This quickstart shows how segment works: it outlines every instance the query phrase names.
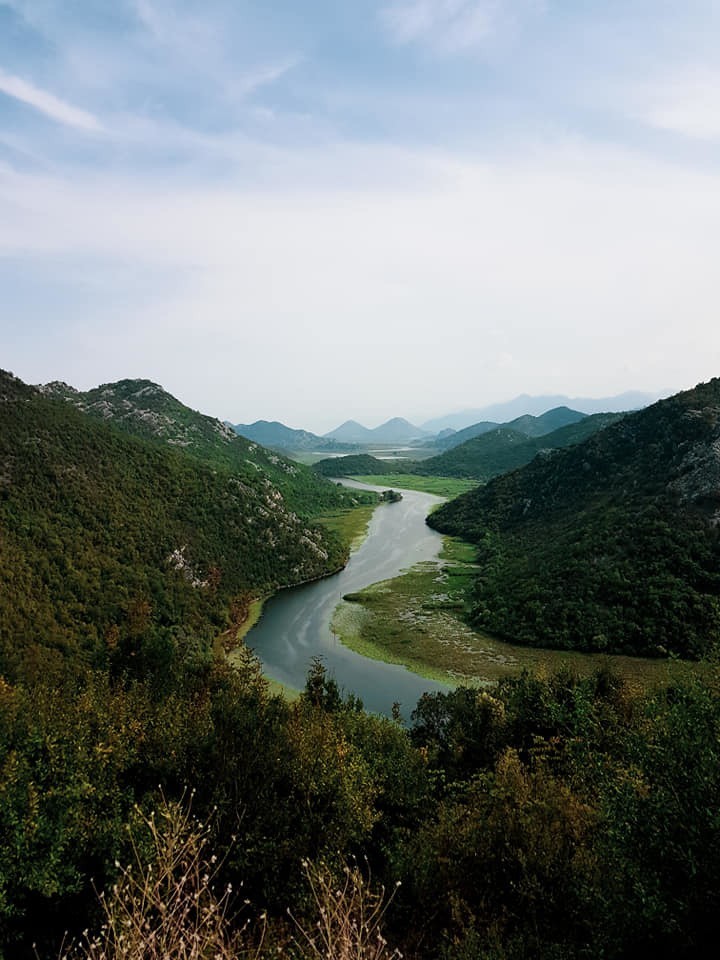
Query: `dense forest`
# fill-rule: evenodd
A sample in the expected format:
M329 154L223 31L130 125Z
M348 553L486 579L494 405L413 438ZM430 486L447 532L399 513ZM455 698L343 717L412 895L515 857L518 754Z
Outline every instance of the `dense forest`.
M7 958L31 956L34 942L41 957L56 957L64 932L100 931L103 913L94 889L111 892L121 864L163 865L148 830L147 818L171 804L188 807L207 832L217 890L229 890L223 927L241 932L244 946L231 955L261 957L390 957L390 952L340 952L353 923L361 924L373 891L395 892L382 921L382 936L407 957L444 959L710 957L720 934L720 824L718 820L720 713L717 678L637 697L606 671L581 681L569 675L506 680L492 693L463 689L422 698L407 729L397 722L367 715L316 667L301 700L292 706L269 694L253 663L234 670L202 649L183 649L156 663L140 677L94 669L49 669L0 689L0 936ZM299 932L296 921L315 938L329 921L336 951L318 953ZM324 871L331 877L326 902L315 903L307 871ZM348 874L358 866L366 900L342 897ZM160 916L142 903L134 908L149 930L168 932ZM163 896L168 903L182 874L169 872ZM164 840L177 855L177 836ZM124 957L116 942L107 955Z
M490 632L525 644L658 656L674 654L695 659L715 652L720 638L720 531L716 523L720 504L720 380L714 380L621 419L579 445L539 457L524 468L500 477L444 506L427 521L437 529L478 543L480 570L474 597L473 623Z
M254 658L243 650L231 666L215 641L232 623L248 593L324 572L343 559L342 547L288 507L279 488L255 465L240 479L232 467L167 441L179 435L143 437L99 413L0 376L0 954L7 958L194 956L350 960L389 960L399 949L408 960L494 960L711 956L720 934L720 676L709 666L702 679L641 693L629 689L606 668L583 680L568 672L542 677L523 674L486 691L463 689L424 696L409 717L372 717L315 662L301 698L292 704L271 694ZM628 495L667 495L706 526L718 480L707 448L716 429L716 383L647 411L651 419L622 421L590 442L578 464L567 450L525 469L532 472L568 458L564 475L573 492L543 487L542 513L582 508L590 493L618 475ZM497 539L525 482L520 472L489 486ZM474 501L463 498L460 517L476 517ZM674 467L661 477L659 465L669 458Z
M227 471L251 486L267 481L280 491L286 505L308 520L324 508L348 504L351 499L347 493L330 484L318 482L317 475L308 468L266 449L258 443L237 435L234 430L218 420L190 409L158 385L147 380L123 380L118 382L106 384L86 392L79 392L63 383L51 383L41 388L44 395L67 400L83 412L141 438L200 459L207 466Z
M254 460L240 461L245 441L220 434L209 417L209 438L192 451L155 439L144 439L116 426L113 418L100 422L61 400L49 399L7 374L0 375L0 671L11 680L43 649L46 656L76 655L95 665L108 665L118 659L138 670L189 635L208 641L243 617L248 599L337 570L347 560L347 547L309 518L322 507L345 503L350 495L307 471L256 448Z

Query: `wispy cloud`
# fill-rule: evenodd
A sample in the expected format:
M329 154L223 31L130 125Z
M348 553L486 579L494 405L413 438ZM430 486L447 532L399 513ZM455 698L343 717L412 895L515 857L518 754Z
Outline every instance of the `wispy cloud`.
M500 31L516 22L518 18L542 7L542 0L394 0L381 9L381 20L395 42L402 44L418 42L427 44L440 51L452 52L481 47Z
M50 92L37 87L23 79L0 70L0 92L24 103L58 123L78 129L90 132L99 132L102 128L100 123L94 115L63 100Z
M262 66L241 76L236 82L236 92L241 95L249 95L261 88L272 84L279 80L295 67L300 62L300 58L290 58L282 62Z
M657 128L677 133L694 139L710 141L720 140L720 68L692 67L669 77L645 92L642 98L645 102L641 114L646 123Z

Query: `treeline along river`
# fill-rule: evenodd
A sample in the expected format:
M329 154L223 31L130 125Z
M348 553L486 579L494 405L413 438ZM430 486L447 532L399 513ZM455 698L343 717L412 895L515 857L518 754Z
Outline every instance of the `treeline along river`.
M246 643L259 657L268 676L292 687L303 689L312 657L321 657L327 669L346 692L356 694L370 711L390 715L394 702L400 702L406 718L424 691L447 689L437 682L420 677L403 667L369 659L346 648L333 636L330 625L334 610L345 594L361 590L373 583L394 577L415 563L437 559L442 543L441 536L426 526L425 517L441 499L433 495L412 491L403 491L403 499L395 503L383 503L374 511L364 543L351 557L345 569L331 577L281 592L267 602L260 620L247 636ZM343 480L346 485L379 491L383 488Z

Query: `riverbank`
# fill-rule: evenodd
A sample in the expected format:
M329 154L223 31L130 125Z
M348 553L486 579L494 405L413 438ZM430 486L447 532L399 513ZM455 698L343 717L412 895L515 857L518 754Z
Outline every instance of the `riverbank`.
M328 511L316 518L316 522L338 535L347 549L350 556L362 545L368 533L369 525L375 509L379 506L379 502L371 504L362 504L355 507L344 508ZM265 604L276 594L270 594L252 601L249 607L248 616L235 632L236 649L243 645L247 635L260 620ZM264 671L264 675L272 694L281 696L291 702L300 696L300 689L276 679ZM232 649L227 655L231 664L234 658L234 652ZM331 576L338 571L334 571L326 576Z
M390 473L381 475L353 476L351 479L364 483L377 485L387 488L413 490L434 495L448 499L452 499L478 486L478 481L459 478L413 475L415 474L397 474Z
M680 661L665 661L623 656L611 656L526 647L501 641L474 630L465 622L465 587L474 575L473 546L446 537L440 563L418 564L402 575L347 595L333 613L332 626L342 643L357 653L385 662L402 665L421 676L445 683L485 686L527 669L533 672L553 672L564 665L580 675L589 675L605 664L635 687L646 688L702 671L702 665Z
M379 503L363 504L350 508L341 508L331 511L327 511L316 518L316 522L338 535L351 554L359 548L367 536L370 521L375 509L380 504Z

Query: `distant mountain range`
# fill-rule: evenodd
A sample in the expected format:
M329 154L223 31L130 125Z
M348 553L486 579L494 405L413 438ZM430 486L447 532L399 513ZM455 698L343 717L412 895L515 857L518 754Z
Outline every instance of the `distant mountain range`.
M350 442L344 442L328 437L321 437L309 431L291 428L278 421L271 421L259 420L251 424L241 424L231 425L232 429L240 436L267 447L279 450L296 451L339 452L351 453L357 449L357 444Z
M393 417L376 428L368 428L352 418L321 436L310 431L290 428L281 422L260 420L250 424L224 422L239 435L268 447L283 451L315 451L329 453L350 453L377 445L411 445L447 450L477 436L504 426L530 437L537 437L579 421L585 416L603 412L625 412L642 408L655 401L661 395L632 391L604 398L572 398L562 395L533 396L524 394L506 402L444 415L427 421L419 426L401 417Z
M372 430L353 420L349 420L323 436L329 439L348 443L368 445L377 444L396 444L407 443L428 436L428 431L414 425L402 418L394 417Z
M541 437L560 428L583 420L587 414L563 406L548 410L540 416L525 414L505 424L489 421L482 421L458 431L448 430L425 442L422 446L431 446L436 449L447 450L460 445L471 439L504 427L528 437Z
M422 424L422 429L432 434L436 434L448 427L458 431L482 421L492 421L496 424L505 424L524 415L538 416L554 408L567 407L588 415L603 412L621 412L639 409L656 401L663 394L628 391L618 395L602 398L573 398L563 395L552 395L534 396L523 394L507 402L494 404L479 409L469 409L428 420Z
M477 436L436 456L423 461L418 465L417 472L430 475L470 478L485 481L529 463L539 454L549 455L551 451L574 445L586 439L594 433L621 418L621 413L601 413L581 418L544 434L528 434L512 426L537 418L525 417Z

